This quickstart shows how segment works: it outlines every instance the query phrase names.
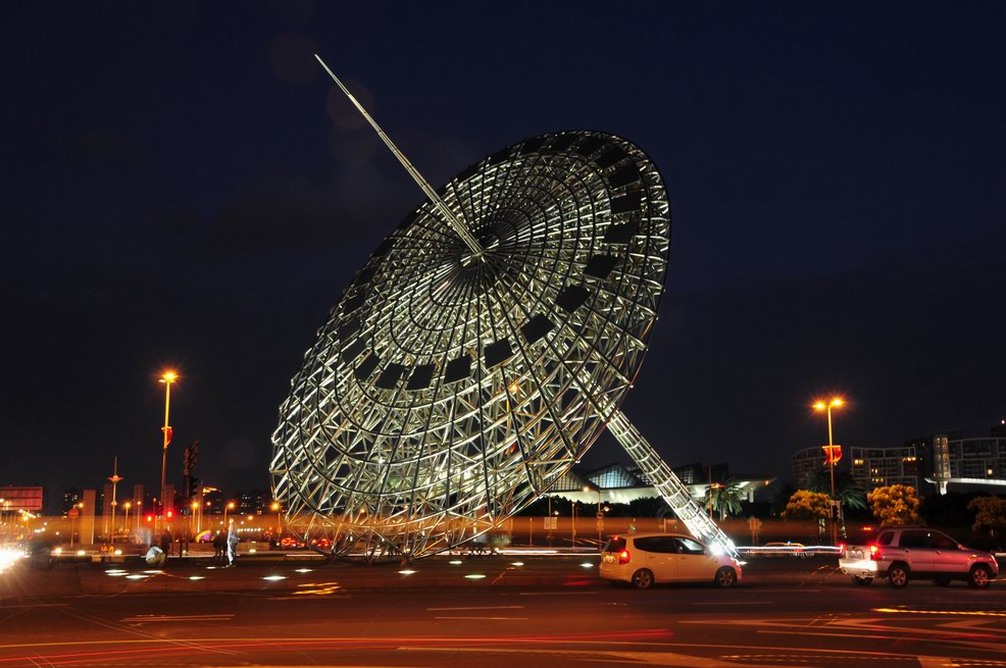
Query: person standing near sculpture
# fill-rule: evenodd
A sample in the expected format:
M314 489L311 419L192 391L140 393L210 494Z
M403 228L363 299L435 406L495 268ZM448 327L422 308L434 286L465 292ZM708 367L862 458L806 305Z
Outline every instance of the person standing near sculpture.
M228 526L226 548L227 566L233 566L234 564L239 539L233 518L228 522Z

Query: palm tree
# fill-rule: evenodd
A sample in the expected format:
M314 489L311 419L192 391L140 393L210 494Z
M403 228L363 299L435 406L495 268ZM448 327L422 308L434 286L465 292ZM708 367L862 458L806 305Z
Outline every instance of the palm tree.
M707 506L719 514L720 521L724 519L729 515L738 513L743 509L741 504L745 497L742 490L742 484L729 478L722 483L711 485L707 490L706 500Z

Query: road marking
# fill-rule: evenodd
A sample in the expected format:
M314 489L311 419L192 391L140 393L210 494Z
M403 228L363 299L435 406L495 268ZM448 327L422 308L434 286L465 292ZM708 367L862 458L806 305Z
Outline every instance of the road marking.
M145 615L123 618L119 621L123 623L173 622L206 621L230 621L234 616L234 614L212 614L210 615L179 615L175 616L163 615Z
M508 609L522 609L526 606L520 605L512 605L510 606L481 606L459 607L434 607L425 609L428 611L450 611L473 610L485 610Z
M772 601L751 601L749 602L692 602L691 604L695 606L726 606L749 605L773 605L776 603Z
M503 617L481 616L435 616L434 619L446 620L497 621L527 621L529 617Z

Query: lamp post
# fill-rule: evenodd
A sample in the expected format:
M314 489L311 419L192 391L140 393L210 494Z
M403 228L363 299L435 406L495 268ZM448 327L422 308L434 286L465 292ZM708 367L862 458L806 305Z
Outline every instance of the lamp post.
M575 548L576 534L576 525L577 505L577 501L573 500L571 504L571 547Z
M117 501L117 483L124 479L117 474L117 456L114 457L113 475L107 478L112 484L112 498L110 503L111 513L110 544L114 544L115 540L115 535L116 529L115 524L115 520Z
M840 407L844 404L844 400L840 397L835 397L828 401L819 400L812 405L817 411L826 411L827 415L828 435L828 460L830 472L830 485L831 491L830 498L832 503L830 512L831 524L831 541L833 545L837 543L837 519L835 509L835 502L836 498L835 491L835 474L834 469L836 460L833 440L832 417L832 409Z
M601 491L599 487L595 487L592 491L589 486L584 486L582 491L587 492L594 491L597 495L597 507L596 518L598 538L598 543L600 544L602 540L603 522L603 515L601 505Z
M225 504L224 509L223 525L226 529L227 525L227 521L228 511L235 508L235 503L232 501L230 501Z
M129 525L129 512L132 506L132 502L128 500L123 503L124 513L124 525L127 531L127 533L131 533Z
M191 511L189 521L189 530L191 534L193 531L193 521L195 521L194 533L193 536L197 536L200 530L198 512L200 508L200 503L195 500L190 502L190 509Z
M278 546L282 534L281 517L280 513L281 509L281 504L277 501L273 501L270 507L276 514L276 542Z
M176 381L178 377L174 371L169 370L164 372L159 382L165 384L165 401L164 424L162 428L163 436L162 465L160 488L161 512L162 517L166 516L167 509L165 505L166 487L166 461L168 446L172 437L172 429L169 422L170 398L170 391L172 383Z

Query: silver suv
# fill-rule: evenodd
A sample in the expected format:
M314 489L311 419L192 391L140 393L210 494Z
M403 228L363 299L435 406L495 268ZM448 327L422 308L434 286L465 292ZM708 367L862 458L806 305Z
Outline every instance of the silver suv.
M905 587L911 579L932 579L937 585L946 586L953 580L963 580L973 587L987 587L999 571L998 563L992 553L965 547L944 533L925 527L906 526L882 528L874 537L843 546L839 562L840 570L858 584L869 585L875 577L886 577L892 587Z

